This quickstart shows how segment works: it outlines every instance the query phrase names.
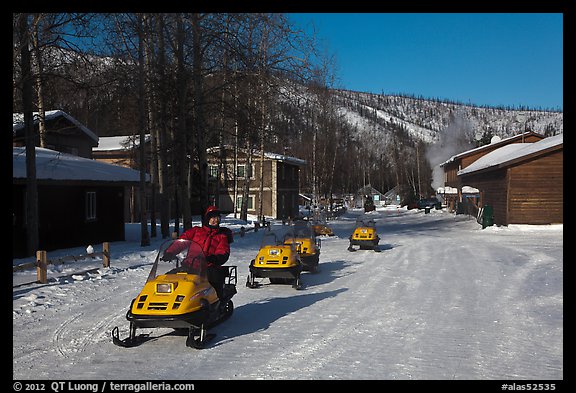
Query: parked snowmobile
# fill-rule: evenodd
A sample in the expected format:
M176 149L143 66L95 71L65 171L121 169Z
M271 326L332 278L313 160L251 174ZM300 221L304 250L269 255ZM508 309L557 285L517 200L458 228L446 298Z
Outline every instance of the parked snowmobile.
M188 331L186 345L195 348L203 348L206 342L216 335L208 333L208 329L230 317L234 308L232 298L236 292L237 266L222 266L228 269L228 275L223 288L223 299L219 299L214 288L210 284L207 278L207 263L200 245L187 239L168 240L161 246L143 289L132 302L126 316L129 323L129 337L120 340L117 326L112 331L113 344L124 347L134 347L150 339L149 335L136 335L137 328L171 328ZM170 247L170 253L165 251Z
M303 269L303 265L301 261L294 242L287 241L294 235L289 231L284 237L283 241L278 239L277 235L273 232L267 232L263 237L260 249L255 259L251 260L246 285L249 288L256 288L261 285L254 279L259 278L268 278L272 284L287 284L291 283L293 288L297 289L301 289L300 275Z
M301 263L302 261L304 271L316 272L318 268L321 245L320 239L317 239L313 230L309 222L307 221L296 221L293 226L293 237L289 236L285 239L284 244L296 244L296 249L300 257Z
M312 223L312 228L316 236L323 236L321 235L330 236L334 236L332 229L328 226L326 216L323 214L314 214L314 215Z
M352 246L356 245L359 246L359 249L371 249L377 252L381 252L378 246L379 237L376 231L375 225L375 221L371 219L362 219L361 217L356 220L356 226L351 236L349 237L350 243L348 250L352 252L357 250Z

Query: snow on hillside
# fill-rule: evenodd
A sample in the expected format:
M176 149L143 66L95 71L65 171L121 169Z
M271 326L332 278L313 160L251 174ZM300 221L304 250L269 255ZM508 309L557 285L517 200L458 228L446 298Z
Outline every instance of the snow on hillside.
M382 95L344 90L333 90L338 97L340 105L362 117L375 111L380 119L391 124L402 125L413 138L429 143L437 141L441 133L453 124L455 116L470 129L473 137L489 130L502 138L508 137L529 130L543 134L555 135L563 132L563 112L538 110L510 109L491 107L481 107L428 99L389 95ZM355 123L360 124L358 120L347 114ZM375 128L373 123L370 127Z
M370 110L374 112L378 119L379 119L390 124L394 124L405 128L409 135L416 140L421 140L427 143L432 143L436 141L438 137L438 133L426 128L421 127L392 115L385 111L378 109L374 109L364 105L367 111ZM386 133L386 128L374 123L373 121L357 112L345 107L339 107L338 110L340 114L344 116L348 123L362 132L366 132L366 130L378 129Z
M254 290L245 287L249 261L256 256L263 231L248 233L244 238L236 237L228 265L238 265L239 282L233 317L211 330L218 335L205 349L195 350L185 346L185 337L170 329L143 329L156 338L134 349L113 346L109 331L117 325L123 338L127 333L126 309L145 281L161 239L153 238L150 247L139 247L139 226L128 225L127 241L111 243L111 266L84 273L73 273L73 264L48 273L49 284L26 284L13 287L13 378L17 380L250 380L504 380L549 380L560 385L563 378L563 225L490 227L483 230L473 218L440 210L425 212L390 206L368 213L376 222L382 252L365 251L347 252L348 237L361 210L351 210L330 224L336 236L322 238L320 272L302 274L303 289L299 292L288 286L267 284ZM85 253L84 248L49 252L49 256ZM26 282L27 272L13 274L14 284ZM236 229L241 223L226 216L223 223ZM273 222L272 230L284 231L281 222ZM93 245L98 252L102 245Z

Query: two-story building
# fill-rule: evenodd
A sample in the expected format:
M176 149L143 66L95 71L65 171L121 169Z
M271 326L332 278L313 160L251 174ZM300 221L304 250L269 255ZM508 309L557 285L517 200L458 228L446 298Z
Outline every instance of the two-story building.
M262 205L262 215L279 219L298 216L300 168L306 165L306 160L274 153L254 151L251 154L251 165L248 167L248 152L244 149L238 149L235 159L234 148L227 145L222 152L219 147L208 148L208 155L209 187L211 200L218 205L220 209L226 212L240 211L245 185L248 181L248 214L260 215L260 201ZM261 183L263 185L262 202L260 199Z

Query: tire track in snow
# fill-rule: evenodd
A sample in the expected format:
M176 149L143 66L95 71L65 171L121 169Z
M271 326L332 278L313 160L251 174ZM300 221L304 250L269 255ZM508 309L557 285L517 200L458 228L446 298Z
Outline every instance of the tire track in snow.
M58 327L54 332L52 338L52 345L62 357L69 358L71 354L75 354L83 352L91 345L95 345L104 341L109 341L110 337L109 333L112 327L112 323L118 318L114 314L103 316L96 324L85 326L86 322L83 321L84 313L80 312L67 319L62 323ZM93 320L89 316L88 321Z
M308 333L305 339L287 348L283 348L268 360L265 370L261 370L256 378L281 378L287 369L300 378L308 379L318 377L323 367L344 358L344 362L349 363L349 372L343 378L354 378L354 370L361 362L358 358L358 354L348 353L349 349L338 344L343 341L347 341L350 335L360 335L366 332L356 324L358 320L367 320L375 311L373 306L364 307L360 304L369 304L379 289L382 277L378 274L374 274L382 264L383 254L378 254L368 250L362 250L352 254L349 262L342 275L326 286L320 289L325 292L343 288L348 288L336 296L313 304L305 309L287 316L274 325L274 331L290 331L290 327L297 330L300 325L307 325L310 318L317 320L314 330ZM361 305L353 310L347 309L350 299L339 302L339 296L355 298L354 303ZM347 240L339 244L333 244L337 247L347 247ZM341 378L341 374L329 376L323 375L324 378ZM321 293L319 288L313 292ZM332 262L324 259L323 263ZM275 335L271 332L270 337Z

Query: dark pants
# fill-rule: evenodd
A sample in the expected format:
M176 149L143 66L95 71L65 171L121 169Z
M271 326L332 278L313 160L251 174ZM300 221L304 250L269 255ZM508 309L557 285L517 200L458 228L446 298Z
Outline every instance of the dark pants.
M224 283L226 278L228 274L228 270L227 267L209 266L207 272L207 278L211 285L215 288L218 298L222 299Z

